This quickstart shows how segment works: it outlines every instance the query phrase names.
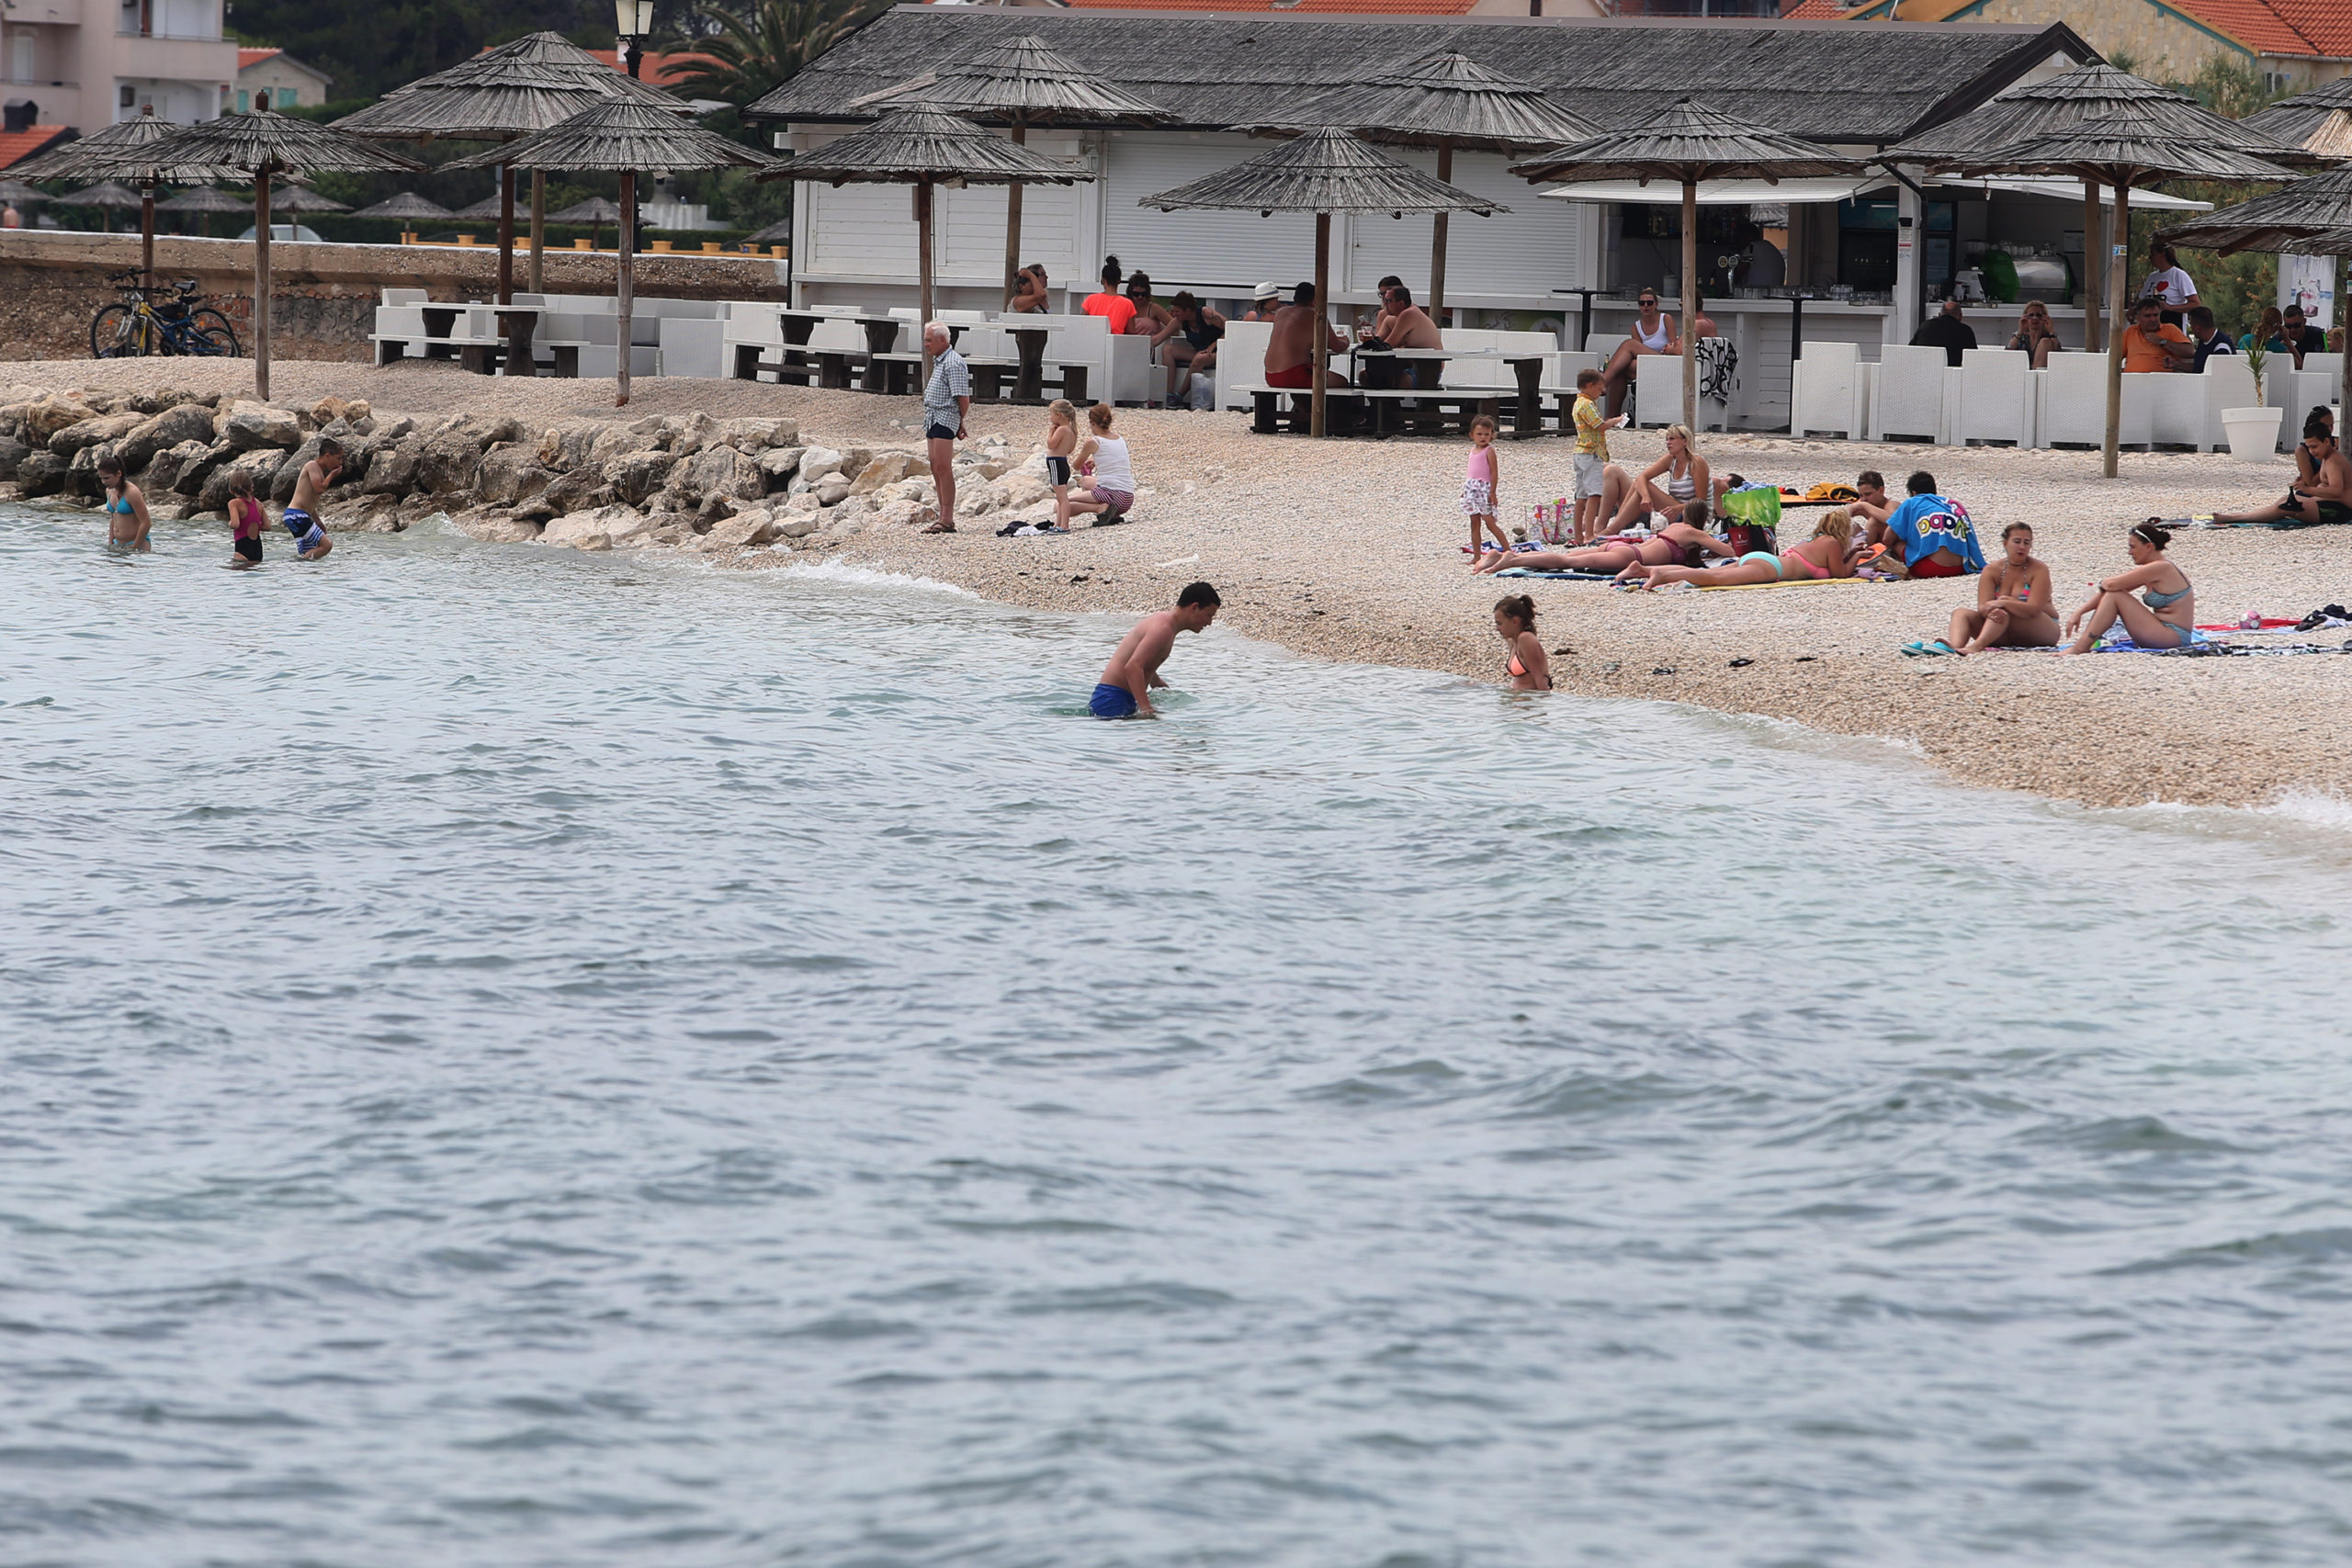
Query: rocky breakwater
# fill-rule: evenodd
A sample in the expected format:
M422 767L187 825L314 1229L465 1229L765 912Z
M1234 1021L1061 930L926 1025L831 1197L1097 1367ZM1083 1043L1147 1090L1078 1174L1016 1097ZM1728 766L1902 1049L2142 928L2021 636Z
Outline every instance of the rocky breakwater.
M910 449L829 446L804 441L792 419L662 416L629 421L582 418L537 431L495 413L457 415L427 424L331 397L307 409L178 392L62 392L12 387L0 411L0 494L96 503L98 461L115 455L164 518L222 515L235 478L251 477L255 492L284 505L322 438L337 440L346 459L320 512L331 531L397 532L436 513L484 541L544 543L589 550L665 547L713 552L831 549L870 529L917 529L936 519L934 487L923 455ZM1016 457L1002 435L974 442L957 455L959 517L978 520L1011 512L1033 518L1051 512L1041 452Z

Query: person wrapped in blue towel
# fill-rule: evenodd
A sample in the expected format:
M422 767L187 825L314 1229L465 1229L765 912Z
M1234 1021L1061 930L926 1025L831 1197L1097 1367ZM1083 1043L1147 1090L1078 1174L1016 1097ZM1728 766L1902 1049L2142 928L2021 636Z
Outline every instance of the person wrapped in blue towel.
M1945 578L1982 573L1986 561L1967 511L1960 502L1939 492L1934 476L1921 469L1908 477L1906 499L1888 514L1883 524L1871 524L1868 529L1868 543L1888 545L1890 556L1901 550L1903 575L1917 578ZM1894 563L1882 558L1882 568Z

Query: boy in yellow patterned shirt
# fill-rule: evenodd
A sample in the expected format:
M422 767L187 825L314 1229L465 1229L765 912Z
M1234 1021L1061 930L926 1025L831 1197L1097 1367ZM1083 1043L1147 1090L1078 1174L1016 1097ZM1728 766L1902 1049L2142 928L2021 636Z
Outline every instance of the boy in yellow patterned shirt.
M1577 394L1572 411L1577 437L1574 459L1575 491L1574 542L1578 546L1589 544L1597 536L1610 458L1605 433L1626 423L1626 415L1604 418L1596 395L1605 380L1599 369L1588 368L1579 372L1577 378Z

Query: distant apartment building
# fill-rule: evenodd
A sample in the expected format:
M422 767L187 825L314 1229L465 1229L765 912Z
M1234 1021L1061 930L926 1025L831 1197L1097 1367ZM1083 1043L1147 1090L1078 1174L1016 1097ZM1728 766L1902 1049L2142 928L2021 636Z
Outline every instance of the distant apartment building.
M67 125L85 132L135 115L151 104L157 116L179 123L195 123L220 114L230 103L238 69L238 46L223 35L223 0L0 0L0 99L5 99L10 123Z
M276 48L244 47L239 49L234 108L241 112L254 107L279 108L324 105L334 78Z
M1805 16L1839 16L1856 21L2064 24L2110 60L2128 61L2142 75L2192 80L2207 61L2219 57L2257 71L2269 90L2296 94L2352 73L2352 0L1873 0L1838 11L1823 0L1806 0Z

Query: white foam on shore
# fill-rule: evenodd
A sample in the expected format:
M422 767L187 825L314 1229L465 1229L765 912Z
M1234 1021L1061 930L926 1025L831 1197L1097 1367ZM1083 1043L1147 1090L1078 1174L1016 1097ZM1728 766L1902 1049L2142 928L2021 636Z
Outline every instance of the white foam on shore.
M2338 832L2352 833L2352 802L2340 796L2307 791L2284 792L2266 806L2248 808L2258 814L2279 818L2301 824Z
M783 574L794 579L808 579L860 586L899 590L912 589L978 600L983 596L963 586L926 577L861 566L837 559L828 559L817 562L794 565L782 569Z

